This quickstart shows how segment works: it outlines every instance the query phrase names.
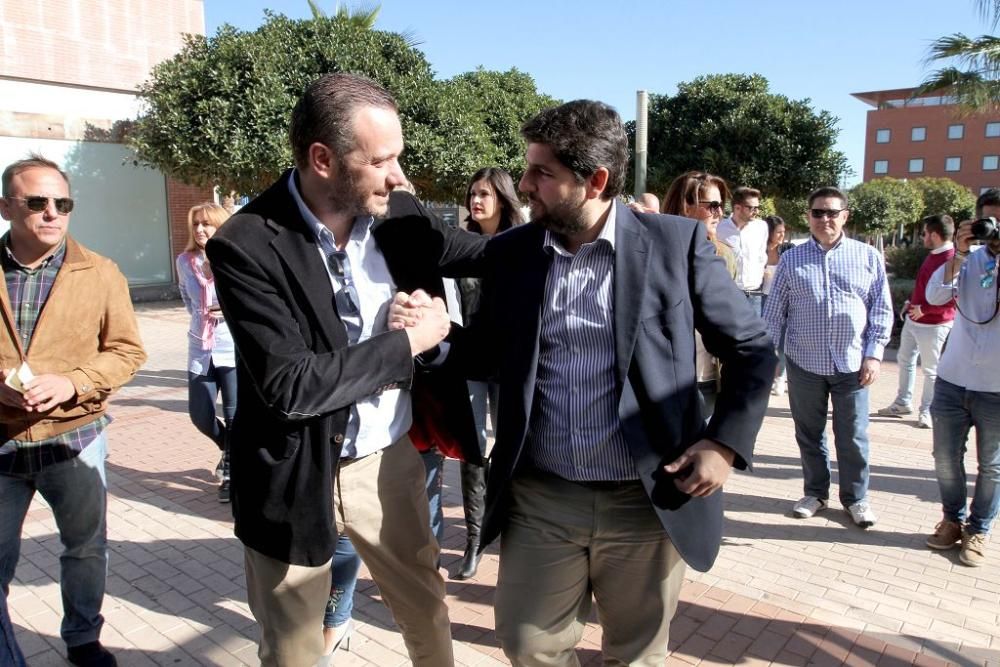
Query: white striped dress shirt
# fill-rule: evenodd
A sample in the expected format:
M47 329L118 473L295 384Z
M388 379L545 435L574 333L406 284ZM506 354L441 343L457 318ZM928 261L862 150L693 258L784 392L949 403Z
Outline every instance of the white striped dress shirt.
M600 235L595 241L583 245L575 255L568 252L553 234L546 232L544 248L553 255L547 278L541 317L538 364L533 408L527 441L527 452L537 468L571 481L617 481L638 479L638 474L621 430L617 409L614 318L615 206L612 205Z

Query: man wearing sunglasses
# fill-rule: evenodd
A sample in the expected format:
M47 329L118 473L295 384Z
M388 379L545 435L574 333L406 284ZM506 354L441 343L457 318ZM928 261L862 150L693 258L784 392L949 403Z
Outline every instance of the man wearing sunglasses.
M103 621L101 611L108 564L105 461L107 450L105 402L111 393L130 379L145 360L125 278L113 263L78 244L67 232L70 214L74 207L67 177L56 164L38 155L10 164L3 173L0 212L11 228L0 240L0 257L6 289L0 289L0 309L4 324L0 338L0 367L5 383L0 386L0 586L6 590L12 580L19 553L21 526L36 490L51 506L63 547L60 578L64 611L61 632L71 664L92 667L115 666L116 658L99 643Z
M812 239L782 254L764 312L771 338L777 342L784 328L790 404L804 477L804 496L793 506L793 516L806 519L827 507L831 483L830 462L825 433L828 405L832 398L834 440L839 470L839 500L855 524L866 529L878 520L869 502L868 387L876 380L893 321L889 288L881 255L872 246L847 238L843 230L849 215L847 196L835 187L822 187L810 194L808 214Z
M932 549L949 550L961 543L959 558L963 564L973 567L985 565L988 534L1000 508L1000 349L1000 285L998 281L998 258L1000 254L1000 236L995 231L986 238L974 236L972 220L959 224L955 237L955 255L931 276L926 289L927 302L939 305L957 302L954 326L940 360L930 411L933 421L933 453L942 506L942 519L925 543ZM1000 220L1000 189L988 189L979 196L975 211L977 220L989 219ZM976 430L975 448L978 471L971 504L967 504L967 476L964 462L970 431Z
M435 382L433 396L441 402L437 430L456 437L468 462L482 460L466 383L458 375L415 374L414 357L437 346L449 331L450 320L439 297L419 326L403 331L387 331L387 314L394 291L423 289L438 297L445 295L441 275L465 276L485 247L485 237L454 229L430 216L411 194L396 189L407 181L399 163L404 144L396 102L379 84L357 75L331 74L311 82L291 113L290 141L296 165L225 224L207 244L220 302L239 351L239 402L232 429L232 500L236 534L244 544L249 607L262 629L259 656L263 666L317 664L323 650L323 618L331 588L331 563L339 533L346 534L370 571L401 629L411 662L418 667L436 667L454 664L444 582L438 568L439 545L431 532L423 463L408 434L415 418L423 426L411 405L428 395L417 392L418 382Z
M760 191L749 187L740 186L733 193L733 210L731 216L721 221L717 229L717 238L731 248L736 262L736 274L735 281L749 301L756 314L760 315L762 311L763 294L761 290L765 268L767 263L767 245L769 237L769 229L766 222L758 217L760 206Z

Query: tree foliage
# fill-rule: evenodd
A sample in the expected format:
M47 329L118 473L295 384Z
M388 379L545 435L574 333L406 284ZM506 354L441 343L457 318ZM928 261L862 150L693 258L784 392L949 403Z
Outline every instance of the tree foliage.
M913 184L921 193L924 206L919 218L934 215L947 214L953 218L956 224L972 217L975 207L976 198L968 188L949 178L937 178L926 177L913 180Z
M349 12L328 16L316 11L311 19L294 20L266 11L264 24L248 33L224 24L213 37L187 36L182 52L155 67L150 79L139 88L147 106L128 136L141 161L155 167L184 182L252 194L262 190L293 162L286 133L292 108L306 86L320 75L333 72L359 72L377 81L395 94L407 144L402 165L424 199L459 200L471 172L521 150L519 137L515 147L495 144L499 137L508 140L513 135L500 127L503 114L483 114L490 104L502 108L503 83L518 83L515 98L529 105L524 114L537 112L537 104L529 104L534 81L520 73L475 73L498 81L492 100L479 106L449 96L464 86L436 80L428 61L405 34L374 30ZM508 108L510 119L519 116Z
M983 112L994 111L1000 108L1000 38L988 34L977 37L970 37L962 33L956 33L936 39L929 48L925 62L928 66L942 62L944 66L928 75L915 94L938 93L955 97L959 105L969 112ZM991 30L995 30L1000 20L1000 0L976 0L975 4L982 18L989 23Z
M872 235L893 233L901 227L906 227L918 221L924 208L921 190L910 181L886 177L858 184L849 192L851 213L849 222L858 233Z
M704 170L723 176L732 186L747 185L760 189L768 196L801 198L820 185L835 185L849 172L846 157L833 148L837 137L836 118L827 112L813 110L808 99L796 101L769 91L768 81L760 75L726 74L705 76L680 84L674 96L651 94L649 103L648 190L662 194L677 175L692 169ZM634 146L635 124L630 122L628 129Z

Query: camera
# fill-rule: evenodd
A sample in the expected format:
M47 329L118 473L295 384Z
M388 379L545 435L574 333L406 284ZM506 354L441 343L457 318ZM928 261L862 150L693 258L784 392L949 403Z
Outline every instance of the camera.
M995 218L990 217L977 220L973 222L970 229L973 239L981 241L990 241L1000 239L1000 226Z

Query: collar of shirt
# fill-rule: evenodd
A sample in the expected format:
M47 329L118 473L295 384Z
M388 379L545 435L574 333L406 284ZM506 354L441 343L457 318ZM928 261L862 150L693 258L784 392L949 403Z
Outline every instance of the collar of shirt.
M929 253L933 255L940 254L950 251L953 247L953 243L949 241L944 243L938 248L931 250Z
M66 240L64 238L55 252L44 260L36 267L32 269L21 263L14 254L10 246L10 233L9 231L0 238L0 244L3 248L3 256L6 260L10 260L4 264L13 263L9 268L17 268L26 272L33 273L46 267L54 263L61 263L66 251Z
M614 240L615 236L616 218L616 213L617 205L613 199L610 207L603 227L598 237L592 242L584 244L580 248L596 245L602 241L606 242L613 251L615 245ZM550 252L554 252L566 257L573 257L572 253L566 250L558 238L558 236L549 230L546 230L544 239L543 248Z
M300 213L316 239L327 254L336 250L335 240L332 233L313 213L308 207L302 198L297 185L297 169L293 169L289 176L288 188L298 208ZM367 239L374 221L373 216L359 216L355 218L350 239L364 243Z
M824 248L820 242L813 236L810 236L810 242L813 247L822 253L825 253L836 249L843 244L842 243L846 236L842 231L841 234L837 240L829 250Z

